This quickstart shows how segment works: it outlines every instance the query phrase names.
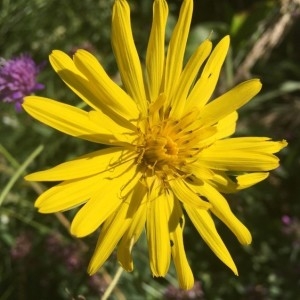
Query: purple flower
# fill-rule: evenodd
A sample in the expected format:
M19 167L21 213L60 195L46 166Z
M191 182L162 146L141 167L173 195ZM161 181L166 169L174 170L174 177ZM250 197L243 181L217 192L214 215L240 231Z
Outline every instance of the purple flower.
M290 218L288 215L283 215L281 219L282 223L287 226L291 224L292 222L291 216Z
M15 260L19 260L24 258L30 253L32 246L32 237L30 233L23 232L16 238L15 243L10 252L11 257Z
M30 56L26 54L22 54L15 58L8 60L4 60L0 61L0 101L9 102L14 102L17 111L21 111L21 106L24 97L44 88L44 85L36 81L37 76L41 70L42 66L36 64Z

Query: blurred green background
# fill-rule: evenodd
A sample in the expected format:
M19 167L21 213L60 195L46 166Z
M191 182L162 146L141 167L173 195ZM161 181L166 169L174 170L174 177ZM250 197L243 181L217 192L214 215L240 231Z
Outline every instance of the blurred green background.
M300 5L298 0L269 1L265 0L235 0L229 1L207 0L195 0L194 17L187 49L187 58L199 43L209 36L215 43L226 34L231 34L231 49L223 68L216 95L230 88L235 84L248 78L259 77L263 83L263 90L254 100L241 110L237 135L248 135L269 136L275 139L287 139L290 146L280 153L281 167L274 171L267 180L250 189L227 197L234 212L248 227L253 235L253 244L243 248L222 224L218 224L218 228L238 267L240 277L236 276L213 255L189 222L185 230L186 250L197 282L193 291L185 292L176 289L176 277L173 267L165 279L153 279L149 270L145 237L141 238L134 251L135 269L133 273L124 273L111 299L296 299L300 292L300 186L299 182L300 116ZM74 240L66 229L61 215L42 215L37 213L33 206L36 196L49 185L29 184L22 179L23 175L35 170L45 169L69 159L96 149L95 145L62 134L40 124L24 113L16 113L12 105L0 102L0 195L4 196L0 208L0 300L99 299L113 277L118 267L114 254L97 275L90 277L86 274L86 268L97 238L97 233L81 240ZM60 80L48 63L48 55L54 49L59 49L71 54L78 48L84 48L96 55L112 77L119 78L110 42L111 11L113 0L62 1L58 0L0 0L0 57L7 59L25 52L31 54L37 63L46 64L38 80L47 86L38 94L77 105L81 102ZM144 59L152 17L152 0L131 0L133 34L142 60ZM170 13L166 36L169 40L182 0L168 1ZM44 149L23 172L21 168L38 146L43 145ZM70 221L75 210L64 214Z

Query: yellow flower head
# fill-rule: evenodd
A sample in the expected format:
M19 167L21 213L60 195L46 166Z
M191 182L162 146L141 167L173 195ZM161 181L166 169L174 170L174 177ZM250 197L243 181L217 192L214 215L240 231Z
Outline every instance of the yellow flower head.
M101 226L100 236L88 270L91 275L100 268L117 245L117 257L124 270L133 271L132 249L145 227L149 249L150 268L154 276L166 276L172 256L178 276L180 286L186 290L194 285L193 275L186 257L183 241L184 219L188 216L204 240L221 261L222 261L237 275L236 267L214 224L212 214L226 224L242 244L250 244L251 236L247 228L235 217L222 193L230 193L253 185L268 177L267 171L278 167L278 159L274 154L287 145L285 141L276 142L264 137L249 137L229 138L235 131L238 109L245 104L261 90L261 82L255 79L244 82L217 98L211 99L214 90L229 47L229 36L224 37L212 50L212 43L206 39L184 65L183 60L193 9L193 0L183 0L179 18L165 53L165 29L168 12L168 6L164 0L153 0L153 21L146 56L146 69L142 69L131 31L129 6L125 0L116 0L113 8L112 23L112 44L122 79L123 89L112 81L94 56L84 50L78 50L72 59L62 51L54 51L50 56L51 65L61 78L92 110L87 111L46 98L32 96L25 99L23 108L36 119L67 134L108 146L104 149L93 152L45 171L37 172L27 176L26 180L41 181L63 181L42 194L36 201L36 206L42 214L67 210L82 205L72 222L71 233L78 237L86 236ZM199 68L204 69L199 76Z

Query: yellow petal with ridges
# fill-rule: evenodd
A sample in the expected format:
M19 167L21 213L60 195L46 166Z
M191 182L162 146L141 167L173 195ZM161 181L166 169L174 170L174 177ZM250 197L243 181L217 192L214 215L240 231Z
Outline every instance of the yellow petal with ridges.
M212 179L208 181L210 185L221 193L233 193L237 192L237 185L236 180L232 180L232 176L228 176L226 171L224 171L214 170L213 174L214 174Z
M101 65L95 57L87 51L83 50L78 50L74 56L74 62L79 71L87 78L90 86L90 88L101 101L99 105L100 109L104 112L110 117L116 120L116 122L123 123L127 122L124 120L136 120L139 116L139 111L135 103L132 98L121 89L106 73ZM129 124L126 126L130 126Z
M261 173L257 172L254 172L256 173L252 173L240 175L236 177L237 183L237 188L238 190L247 188L262 181L268 177L270 173L266 172Z
M198 207L196 208L209 209L211 205L207 202L200 199L194 191L190 189L184 180L179 178L179 179L170 180L169 183L171 188L178 200L191 206Z
M146 228L147 238L148 243L149 253L150 266L152 274L157 277L161 276L165 276L168 271L170 263L171 254L171 250L169 236L169 226L168 224L171 212L170 213L168 202L173 201L172 194L161 190L158 183L154 181L148 201Z
M106 114L101 111L97 111L93 110L94 111L89 111L89 117L91 121L103 128L109 132L114 136L115 136L117 140L126 142L127 141L132 141L134 138L137 131L137 129L135 125L131 122L126 121L123 119L118 123L117 123Z
M207 148L202 150L198 155L200 164L206 167L219 170L238 171L267 171L276 168L279 163L279 159L271 153L276 153L287 145L286 141L272 141L268 138L262 137L240 137L238 138L230 138L216 141L214 144Z
M192 187L199 193L200 197L202 196L208 199L208 201L212 204L211 211L231 230L236 236L241 244L245 244L246 245L251 243L252 239L251 235L249 231L237 218L232 212L226 200L218 191L208 184L204 183L205 184Z
M102 179L99 187L95 194L91 198L79 211L74 218L71 225L71 234L77 237L83 237L88 235L96 230L122 203L122 200L120 196L120 185L113 181L104 180Z
M194 134L197 134L197 137L198 141L196 145L198 149L203 149L208 147L213 143L215 142L218 132L216 126L211 126L209 127L204 127L194 132ZM195 161L195 157L190 157L191 161Z
M274 155L266 153L242 150L223 150L223 152L217 151L213 149L207 148L202 151L198 156L200 164L204 167L218 170L231 171L266 171L274 169L279 166L279 159Z
M95 274L97 271L109 257L126 231L130 225L133 219L127 217L128 209L129 205L128 205L127 201L121 204L117 211L108 218L103 225L101 229L97 244L90 262L88 268L88 273L91 275Z
M182 70L183 61L186 44L190 27L191 20L193 8L193 0L184 0L181 7L179 17L174 30L172 34L167 53L165 70L164 77L164 87L163 92L169 97L172 97L172 95L175 91L178 84L180 84L179 80ZM167 107L171 99L168 98Z
M142 70L138 54L133 39L130 20L130 9L126 0L116 0L113 8L112 23L112 45L123 83L127 92L134 100L143 116L147 116L147 102L143 78Z
M253 79L244 82L238 85L229 91L212 101L207 104L201 111L200 117L203 125L207 126L212 125L216 123L238 109L244 105L254 97L260 90L262 86L260 81L257 79Z
M118 247L117 254L117 258L121 265L126 271L131 272L133 269L132 248L139 238L145 226L146 221L147 209L147 205L144 203L134 214L132 217L132 221L129 228L125 233ZM138 201L135 198L134 201Z
M108 179L102 179L98 184L98 190L84 206L80 210L76 215L72 222L71 227L71 233L78 237L82 237L87 235L93 232L121 205L124 200L122 193L122 189L124 184L129 180L134 177L136 173L136 167L131 167L124 172L120 172L116 169L125 167L123 166L121 167L117 167L108 175L114 180ZM114 177L114 172L121 173L121 175L117 177Z
M220 151L229 150L227 151L235 150L252 151L271 154L279 151L283 148L287 146L286 140L280 141L273 141L267 137L235 137L217 141L214 143L213 148L216 151Z
M118 247L117 256L119 262L124 269L129 272L133 270L132 248L139 238L142 232L145 227L146 218L147 214L147 207L146 203L148 199L147 188L140 182L138 182L133 190L132 189L132 194L128 198L129 206L127 214L127 217L132 219L131 223L129 227L125 233Z
M164 70L165 54L165 29L168 13L168 8L167 4L165 0L155 0L153 4L153 17L152 26L147 49L146 58L147 77L148 83L148 92L151 103L156 100L160 93L162 78Z
M58 50L54 50L49 57L50 62L53 68L60 77L70 89L86 103L91 107L96 110L102 109L103 105L102 100L99 96L99 92L77 68L74 63L70 56L63 52Z
M110 144L109 140L111 139L115 140L114 136L104 128L101 127L90 120L88 112L82 110L73 106L58 102L48 98L33 96L24 97L23 107L26 112L39 121L60 131L69 135L87 140L98 143L106 144Z
M36 201L35 205L40 213L51 213L63 211L68 210L77 206L89 200L98 188L98 183L101 179L97 174L96 176L92 176L82 179L73 180L65 181L49 189L40 195Z
M236 122L238 118L238 114L235 110L234 112L228 115L219 121L216 126L217 128L217 133L215 136L216 140L225 138L235 133L236 129Z
M123 159L125 160L131 157L127 155L132 154L126 150L126 151L122 148L113 148L111 147L109 148L93 152L75 159L71 161L60 164L50 169L33 173L26 176L25 179L31 181L60 181L81 178L99 173L108 172L114 169L119 163Z
M180 118L186 104L187 96L196 77L202 65L209 55L212 48L212 44L210 40L205 40L196 50L193 54L189 60L182 73L179 80L180 84L178 85L176 90L173 95L171 102L172 109L170 115L175 118Z
M225 264L237 275L238 275L237 269L233 260L230 254L222 240L217 231L213 220L208 212L203 210L196 209L185 204L184 206L187 213L197 230L203 239L206 243L221 261Z
M227 54L229 48L230 40L229 36L225 36L216 46L210 56L202 72L200 77L193 88L187 100L186 111L190 110L191 108L195 106L201 109L208 101L212 95L215 89L220 73L222 66Z
M173 203L169 203L170 205L170 210L172 213L170 221L170 232L171 248L171 252L175 267L178 278L180 288L187 290L192 288L194 284L194 277L186 256L183 240L184 218L183 211L182 213L181 205L179 201L175 199Z
M238 191L239 190L247 188L252 186L262 181L268 177L269 173L267 172L258 172L248 173L241 175L237 175L233 176L227 175L227 172L223 171L215 171L213 177L210 181L209 179L209 184L211 185L217 190L221 193L234 193Z
M198 179L203 180L212 179L213 177L213 171L208 168L203 167L203 166L196 161L193 163L189 163L180 168L180 170L187 173L187 174L191 174L197 177Z

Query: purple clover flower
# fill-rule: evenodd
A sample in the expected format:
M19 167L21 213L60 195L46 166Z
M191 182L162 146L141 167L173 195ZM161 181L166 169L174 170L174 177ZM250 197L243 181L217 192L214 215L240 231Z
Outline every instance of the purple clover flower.
M17 111L21 111L22 109L21 105L24 97L44 88L44 85L36 81L36 78L42 68L42 65L37 65L29 55L25 54L21 54L21 55L12 59L8 60L4 60L0 61L0 101L9 102L15 103L15 107Z

